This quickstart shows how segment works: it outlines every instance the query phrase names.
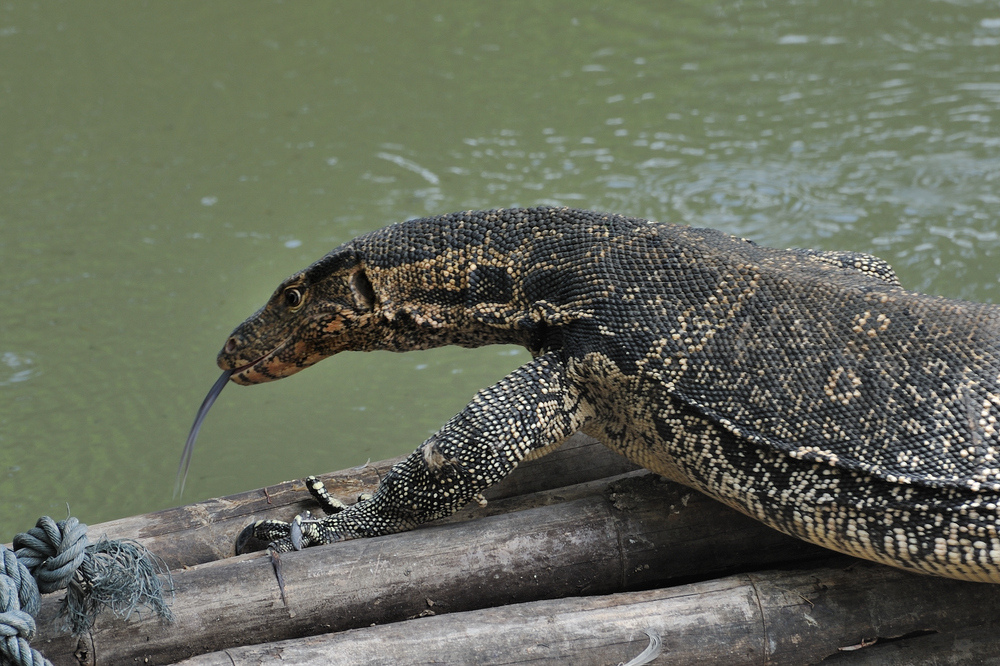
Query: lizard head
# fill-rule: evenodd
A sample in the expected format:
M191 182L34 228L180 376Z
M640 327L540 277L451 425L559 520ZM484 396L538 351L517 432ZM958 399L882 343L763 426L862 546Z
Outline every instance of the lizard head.
M364 348L363 339L374 317L375 293L356 254L349 248L341 248L329 254L314 264L284 280L264 306L236 328L228 338L217 358L218 367L231 372L231 381L246 385L271 381L291 375L331 355L347 349Z
M195 442L202 422L217 397L230 380L245 385L267 382L290 375L344 349L353 348L364 349L373 336L373 322L376 299L375 293L355 252L348 246L343 246L304 270L283 281L266 304L234 330L219 353L217 361L223 372L204 400L197 414L183 451L175 487L175 496L182 493Z

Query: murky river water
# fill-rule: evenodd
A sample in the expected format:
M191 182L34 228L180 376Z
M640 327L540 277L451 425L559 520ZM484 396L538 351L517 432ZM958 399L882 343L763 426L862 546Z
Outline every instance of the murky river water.
M0 2L0 541L47 513L94 522L169 507L178 456L196 407L217 375L214 356L231 328L261 305L281 279L358 233L406 218L472 208L557 203L719 228L770 245L871 251L892 262L909 288L973 300L1000 301L1000 6L996 2L901 0L878 2L616 2L279 3ZM183 502L192 501L409 452L472 396L529 357L517 348L342 355L285 381L251 388L227 387L204 426Z

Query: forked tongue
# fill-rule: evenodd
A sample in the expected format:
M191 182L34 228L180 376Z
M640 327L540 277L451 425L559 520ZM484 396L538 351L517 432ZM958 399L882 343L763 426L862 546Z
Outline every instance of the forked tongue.
M194 446L200 428L209 410L229 380L234 370L225 370L209 391L202 403L197 413L182 454L175 483L174 498L179 497L183 492L190 464Z

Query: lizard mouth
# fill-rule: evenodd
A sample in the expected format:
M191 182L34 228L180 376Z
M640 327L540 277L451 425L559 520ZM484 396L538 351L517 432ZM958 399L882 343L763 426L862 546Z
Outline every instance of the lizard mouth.
M286 370L289 366L294 367L294 363L281 362L276 356L285 348L285 342L281 342L278 346L246 364L232 368L230 380L242 385L251 385L275 380L291 374Z

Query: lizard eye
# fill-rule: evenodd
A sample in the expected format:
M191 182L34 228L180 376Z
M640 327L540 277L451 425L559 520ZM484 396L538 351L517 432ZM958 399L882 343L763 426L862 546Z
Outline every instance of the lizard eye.
M292 287L284 290L284 297L285 303L288 307L293 309L298 307L302 301L302 292L297 288Z

